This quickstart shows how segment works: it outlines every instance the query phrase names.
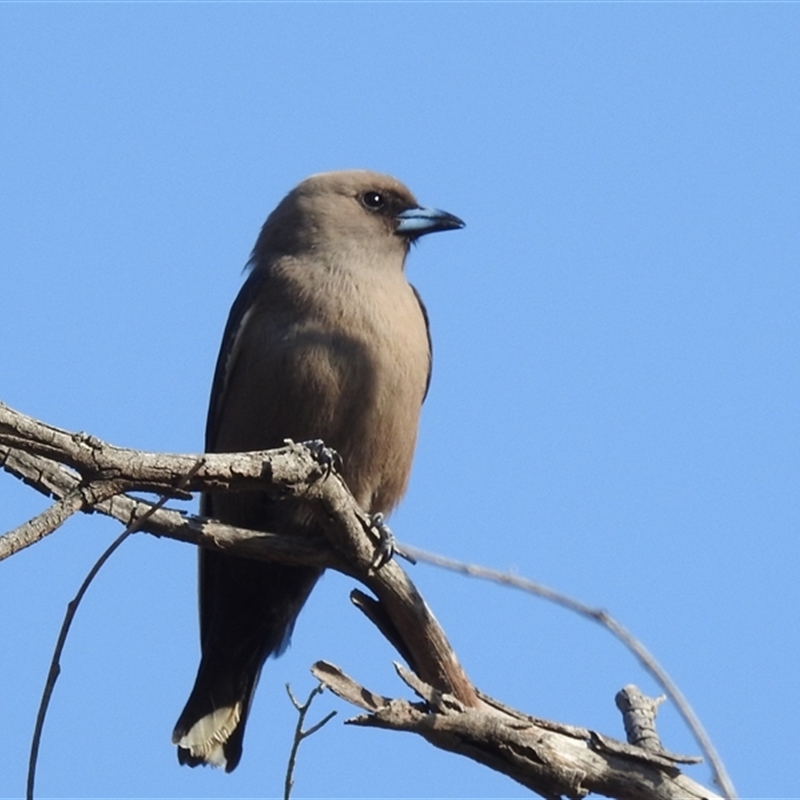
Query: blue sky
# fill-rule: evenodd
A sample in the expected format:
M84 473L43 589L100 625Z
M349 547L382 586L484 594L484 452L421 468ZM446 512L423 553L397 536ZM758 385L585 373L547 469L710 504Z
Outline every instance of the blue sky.
M145 450L199 451L208 393L223 326L260 224L286 191L311 172L359 166L389 173L406 182L423 202L462 216L466 230L426 238L411 254L407 269L430 311L435 358L410 489L392 524L399 539L450 556L520 573L607 609L642 639L678 682L706 726L743 797L796 797L798 748L799 434L800 5L762 3L586 3L156 4L4 4L0 9L0 97L2 314L0 400L51 423ZM351 581L328 574L310 599L288 653L265 668L250 721L241 766L233 775L178 767L169 734L191 686L197 662L195 555L190 547L142 535L124 544L90 589L68 643L40 754L38 790L41 797L266 797L280 795L294 717L282 686L304 695L314 685L307 668L320 657L333 661L377 692L408 696L390 668L394 653L347 602ZM612 697L626 682L659 692L632 657L598 627L524 594L419 566L411 571L478 687L530 713L623 736ZM23 794L30 733L61 616L86 571L119 530L108 520L83 516L35 547L0 565L0 798ZM528 793L508 779L406 736L341 727L350 710L327 694L317 701L317 715L338 707L340 716L301 748L295 797L522 797ZM45 506L43 500L8 476L0 476L0 528L8 530ZM673 708L659 714L663 744L676 752L698 752ZM705 783L709 771L702 765L689 773Z

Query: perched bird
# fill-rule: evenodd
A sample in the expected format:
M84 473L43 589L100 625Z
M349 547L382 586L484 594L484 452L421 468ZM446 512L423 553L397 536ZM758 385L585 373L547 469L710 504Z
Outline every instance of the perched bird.
M295 187L266 219L248 265L252 269L230 312L217 362L206 427L206 452L232 452L281 447L287 437L296 441L320 439L341 454L343 476L360 505L369 513L387 513L398 503L406 487L417 434L419 413L430 381L431 353L427 314L417 292L405 279L404 263L411 242L430 232L461 228L465 223L449 213L420 206L407 188L391 177L366 171L342 171L314 175ZM286 648L295 620L320 574L319 569L259 562L201 548L199 555L199 573L201 660L194 687L172 735L182 765L211 764L232 772L240 760L245 722L263 662ZM203 515L242 527L302 535L315 531L315 520L300 500L274 499L257 492L205 495L202 504Z

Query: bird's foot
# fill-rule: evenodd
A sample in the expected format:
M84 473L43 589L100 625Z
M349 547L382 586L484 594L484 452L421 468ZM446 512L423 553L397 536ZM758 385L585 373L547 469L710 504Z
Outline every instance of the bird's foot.
M371 528L374 530L378 537L378 542L371 567L376 570L380 569L393 558L396 550L396 541L394 535L386 522L383 514L379 512L370 517Z
M324 478L329 477L334 471L341 472L343 464L341 455L334 449L326 446L320 438L301 442L300 445L306 448L324 469ZM290 444L296 444L291 440L284 440Z

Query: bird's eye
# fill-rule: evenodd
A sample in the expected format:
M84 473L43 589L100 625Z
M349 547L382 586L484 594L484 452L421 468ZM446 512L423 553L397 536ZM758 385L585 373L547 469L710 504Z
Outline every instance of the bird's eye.
M373 191L367 191L362 196L362 203L368 208L372 210L378 210L384 207L386 203L384 195L379 192Z

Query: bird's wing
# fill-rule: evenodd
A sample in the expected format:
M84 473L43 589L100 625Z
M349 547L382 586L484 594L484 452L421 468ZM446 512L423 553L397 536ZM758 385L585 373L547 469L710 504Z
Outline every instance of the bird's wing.
M255 300L268 278L268 274L264 270L254 269L250 274L240 290L232 306L225 328L215 369L209 403L205 437L205 448L207 452L215 452L221 414L225 404L229 377L232 373L234 363L238 353L239 338L245 326L249 313L253 310Z
M425 391L423 395L423 403L427 395L430 384L432 373L432 357L433 359L432 343L428 313L420 294L415 286L411 285L413 291L423 316L425 324L428 343L428 371L426 380Z

